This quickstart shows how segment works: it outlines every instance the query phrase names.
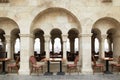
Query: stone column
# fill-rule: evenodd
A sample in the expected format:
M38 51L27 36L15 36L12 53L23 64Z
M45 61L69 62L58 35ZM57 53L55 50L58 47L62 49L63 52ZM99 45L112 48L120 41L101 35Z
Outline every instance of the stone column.
M113 58L118 58L116 57L120 56L120 35L117 35L117 34L113 36Z
M31 51L30 55L34 55L34 46L35 40L35 36L31 34L30 37L30 51Z
M46 58L50 58L50 36L48 35L43 36L45 37L45 48L46 54Z
M11 39L10 35L5 35L6 43L7 47L6 45L7 58L11 58L11 54L12 56L11 51Z
M29 75L30 73L29 60L30 55L33 53L31 49L31 38L32 38L30 34L20 34L20 42L21 40L20 44L21 42L20 48L21 46L20 51L20 65L19 74L22 75Z
M99 51L100 53L99 54L100 56L98 57L103 58L105 57L105 54L104 49L105 51L104 43L107 36L108 35L101 35L100 42L100 43L99 47L100 45L99 49L100 47Z
M92 73L93 72L91 64L92 63L91 56L91 34L80 34L80 50L82 57L81 55L82 59L82 67L81 72L84 74Z
M79 44L78 47L79 54L78 52L79 58L79 64L77 65L82 65L82 52L81 47L82 49L81 44L81 36L78 36L78 41L79 39L78 43Z
M68 35L64 35L62 36L63 42L63 60L64 58L67 62L67 55L66 50L67 52L66 48L67 36Z

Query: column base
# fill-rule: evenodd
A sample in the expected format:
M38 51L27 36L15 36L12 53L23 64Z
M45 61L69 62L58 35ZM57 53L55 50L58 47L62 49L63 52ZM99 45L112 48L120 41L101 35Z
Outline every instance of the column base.
M84 74L93 74L93 70L91 69L81 69L81 73Z
M18 71L19 76L20 75L30 75L30 70L23 69L25 70L21 69Z

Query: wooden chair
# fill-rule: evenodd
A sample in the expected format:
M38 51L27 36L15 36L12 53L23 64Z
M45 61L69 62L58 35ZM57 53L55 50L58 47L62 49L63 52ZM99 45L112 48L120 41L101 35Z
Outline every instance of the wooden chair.
M101 63L97 63L95 58L96 57L92 56L93 66L93 75L94 73L96 68L100 68L100 69L103 73L104 65Z
M116 68L119 74L120 70L120 57L119 55L117 63L113 63L112 62L111 67L113 73L113 69Z
M20 57L18 56L15 63L12 63L8 64L8 72L12 72L12 70L16 68L17 69L17 73L18 73L19 67Z
M69 75L73 69L74 70L77 72L78 72L79 75L79 70L77 65L78 59L79 61L79 56L76 56L74 60L74 64L67 64L67 72L69 72Z
M32 66L30 74L30 76L33 71L37 72L37 74L39 74L39 70L41 70L43 74L43 65L41 65L37 64L37 62L34 56L32 56L30 57L30 61L32 65Z

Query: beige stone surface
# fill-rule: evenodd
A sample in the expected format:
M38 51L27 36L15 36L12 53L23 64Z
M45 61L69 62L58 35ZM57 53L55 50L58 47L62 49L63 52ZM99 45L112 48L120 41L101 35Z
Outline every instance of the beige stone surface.
M31 37L31 36L37 28L44 31L44 36L49 36L50 38L50 33L53 29L57 29L61 30L62 34L63 35L67 35L70 29L74 29L78 30L80 36L81 35L82 35L79 41L80 43L79 48L80 46L79 51L82 57L80 58L82 58L80 62L82 66L82 72L85 73L90 73L92 72L91 63L91 35L92 29L98 29L100 32L99 39L101 34L102 35L103 35L107 34L108 30L112 29L111 32L115 32L113 38L113 44L114 44L113 48L114 56L116 56L120 55L119 50L120 52L120 45L119 47L120 41L120 0L112 0L112 2L109 2L103 3L102 0L10 0L10 2L8 3L0 3L0 29L4 30L5 35L11 35L11 34L13 30L17 30L20 36L21 42L21 58L19 74L26 74L28 75L30 71L29 66L29 57L33 51L33 44L30 43L35 43L31 40L35 37ZM45 56L49 57L49 39L45 44L45 50L47 51L47 55ZM9 55L11 51L12 50L9 49ZM9 45L8 49L9 47L10 48L11 44L7 44ZM64 49L64 54L66 51L66 49ZM63 57L66 57L65 53ZM16 31L15 32L12 33L16 33Z

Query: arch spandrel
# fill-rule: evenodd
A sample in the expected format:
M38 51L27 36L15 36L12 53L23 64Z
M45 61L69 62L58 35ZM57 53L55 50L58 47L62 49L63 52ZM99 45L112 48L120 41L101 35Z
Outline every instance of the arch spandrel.
M93 28L93 29L96 28L100 30L101 32L101 34L106 34L109 29L119 29L120 27L119 28L120 24L116 19L109 17L104 17L99 19L94 23Z
M32 29L37 28L41 28L44 32L45 30L45 34L49 34L51 30L55 28L59 28L63 34L68 34L66 33L70 30L68 29L74 28L78 29L80 32L81 30L80 24L78 20L72 13L65 9L61 8L49 8L45 10L37 15L33 21L31 26L31 30L30 31L32 31Z
M5 17L0 17L0 28L4 30L6 34L10 35L12 30L18 28L19 28L16 22L13 20L9 18Z

